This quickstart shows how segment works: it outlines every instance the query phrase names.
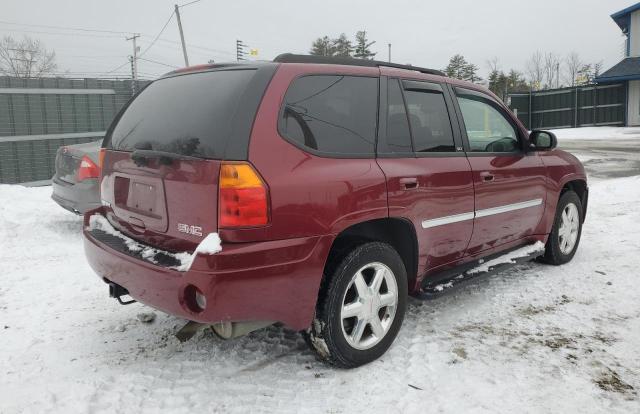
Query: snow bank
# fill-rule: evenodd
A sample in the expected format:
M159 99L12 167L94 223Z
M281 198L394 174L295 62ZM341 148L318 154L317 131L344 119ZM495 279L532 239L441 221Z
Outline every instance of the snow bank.
M113 227L105 217L99 214L94 214L89 219L89 230L98 229L123 240L129 251L140 254L146 260L150 261L151 263L158 264L158 262L155 258L159 253L176 259L180 264L176 266L170 266L170 268L183 272L189 270L197 254L209 255L217 253L222 250L221 241L217 233L210 233L202 240L193 253L183 252L177 253L173 253L151 247L143 244L125 235Z

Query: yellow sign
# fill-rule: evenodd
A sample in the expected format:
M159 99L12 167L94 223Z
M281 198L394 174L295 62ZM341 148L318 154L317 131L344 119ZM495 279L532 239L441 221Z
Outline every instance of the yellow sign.
M250 50L250 55L253 56L258 56L258 49L253 48L251 49Z

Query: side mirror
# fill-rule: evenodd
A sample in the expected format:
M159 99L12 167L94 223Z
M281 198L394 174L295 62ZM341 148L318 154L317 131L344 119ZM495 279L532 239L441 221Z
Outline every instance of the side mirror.
M554 149L557 145L557 139L554 133L547 131L537 130L533 130L529 136L530 148L535 151L545 151Z

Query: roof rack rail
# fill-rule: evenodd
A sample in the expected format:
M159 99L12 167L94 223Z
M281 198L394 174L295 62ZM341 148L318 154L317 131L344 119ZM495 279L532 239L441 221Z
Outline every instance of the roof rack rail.
M364 59L360 59L345 57L333 57L285 53L277 56L273 61L280 63L305 63L328 64L334 64L355 66L376 67L389 67L401 69L417 71L422 73L442 76L446 76L442 71L409 65L405 65L388 62Z

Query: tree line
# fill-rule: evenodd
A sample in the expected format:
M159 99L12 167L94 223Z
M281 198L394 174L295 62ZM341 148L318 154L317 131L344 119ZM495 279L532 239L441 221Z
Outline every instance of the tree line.
M586 62L581 59L578 53L572 52L563 57L555 53L535 51L524 64L524 71L513 69L502 69L497 56L487 60L486 65L488 72L485 80L480 75L480 67L474 63L468 62L462 54L456 54L451 57L446 67L441 70L448 76L454 78L483 84L505 101L510 92L527 92L533 90L549 89L593 83L595 78L602 72L603 62ZM313 41L309 54L313 55L335 57L349 57L365 59L373 59L376 54L369 49L376 41L369 41L365 30L357 32L353 41L343 33L334 38L327 36L320 37Z
M577 52L572 52L563 57L551 52L544 53L536 50L526 62L524 72L513 69L503 70L497 57L489 59L486 63L488 74L486 79L482 79L478 74L479 70L478 66L468 62L462 55L457 54L450 58L449 64L443 69L447 76L458 79L484 84L493 92L504 100L512 92L524 92L565 87L571 87L593 83L602 71L603 62L601 61L591 63L583 61Z
M363 59L373 59L377 53L370 50L370 48L376 41L369 41L365 30L356 32L354 41L349 40L344 32L336 38L331 38L327 36L320 37L313 41L309 54L311 55L333 57L349 57Z

